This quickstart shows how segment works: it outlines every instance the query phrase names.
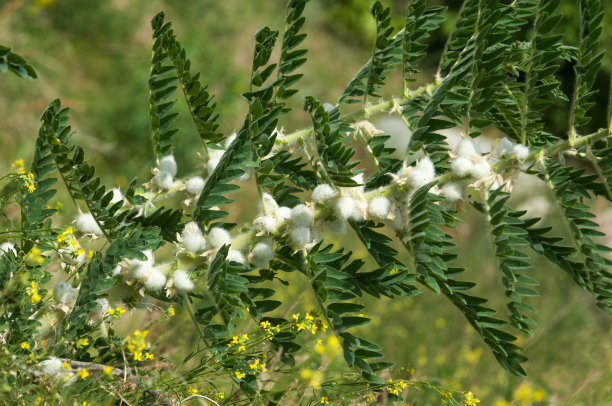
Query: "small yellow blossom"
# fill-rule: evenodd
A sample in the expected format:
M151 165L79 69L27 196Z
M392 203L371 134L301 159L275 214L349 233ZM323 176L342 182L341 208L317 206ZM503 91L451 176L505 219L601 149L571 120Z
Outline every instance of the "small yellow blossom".
M293 314L292 317L295 321L299 321L298 320L300 316L300 313L296 313L298 314Z
M305 317L305 320L313 321L314 319L314 317L309 313L307 313Z
M166 309L166 313L169 317L173 317L175 314L175 310L172 304Z
M109 308L107 311L109 315L114 315L115 313L115 309Z
M81 369L78 374L80 377L80 378L84 380L85 379L90 375L89 371L86 369Z
M145 359L150 360L152 360L154 358L154 354L148 352L146 353L145 354Z
M269 321L264 321L260 323L260 326L265 329L270 328L271 325Z
M235 371L235 376L239 379L243 379L246 375L246 374L240 371Z
M138 352L134 352L133 357L134 355L134 360L138 361L142 361L142 352L136 351Z
M119 306L118 306L114 309L120 314L126 313L125 312L126 310Z
M324 396L321 399L320 403L324 405L330 404L329 403L328 398Z
M464 406L477 406L477 403L481 403L479 399L474 397L474 395L471 391L466 394L465 395L464 402Z
M238 349L239 353L241 351L245 351L246 349L247 348L243 345L239 346Z
M24 168L24 160L22 159L18 159L14 161L13 161L11 165L11 169L13 169L21 173L25 171Z
M29 350L30 349L30 345L26 342L22 342L20 346L21 346L22 350L23 349Z
M198 388L188 387L186 389L189 395L193 395L197 394L198 390L196 389Z
M89 340L88 338L84 338L79 340L78 339L77 346L79 348L83 348L88 346L89 344Z
M113 368L110 366L105 366L103 370L104 374L109 375L111 375L112 371Z
M91 403L90 403L86 401L82 401L84 402L80 405L83 406L91 406Z
M65 361L63 361L62 364L61 368L64 369L72 369L70 365Z
M91 250L88 250L87 254L87 258L90 259L93 257L93 253L95 253Z

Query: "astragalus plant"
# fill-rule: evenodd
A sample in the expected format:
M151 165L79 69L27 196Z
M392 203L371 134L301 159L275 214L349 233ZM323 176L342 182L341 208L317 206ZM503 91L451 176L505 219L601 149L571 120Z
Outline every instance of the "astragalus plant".
M405 25L398 30L391 25L391 11L376 0L370 10L377 26L373 54L334 104L306 96L303 106L313 125L291 133L282 128L303 74L308 74L303 12L308 0L289 0L284 28L280 32L264 26L256 34L249 88L242 95L249 108L237 133L219 133L214 99L200 79L162 12L152 19L153 49L149 83L150 126L155 154L151 179L134 180L123 190L105 187L86 157L86 150L72 143L68 109L55 99L43 113L32 164L16 159L13 171L2 178L0 277L2 296L0 319L2 396L14 404L178 404L183 401L213 404L378 404L410 401L418 390L437 391L446 404L475 405L480 401L466 388L448 388L433 379L412 379L412 371L385 360L382 347L362 337L370 320L363 298L405 300L428 288L458 309L507 372L523 377L525 357L515 341L518 334L532 335L537 319L529 298L538 294L531 267L533 255L542 255L592 296L600 310L612 313L612 262L588 203L599 197L612 202L612 125L609 105L602 130L585 134L603 54L598 48L604 14L599 0L583 0L574 5L581 18L579 46L567 46L558 32L560 0L465 0L442 53L437 72L423 87L412 87L431 34L444 21L445 7L427 7L425 0L407 0ZM508 307L500 314L472 291L476 283L465 279L450 232L471 205L489 223L489 235L474 236L474 243L492 243L504 291L489 291L486 296L504 295ZM543 225L508 203L518 174L541 178L554 194L567 227L561 230ZM382 113L400 116L411 134L405 150L394 150L370 118ZM193 175L179 179L172 147L180 143L198 145L202 166L180 169ZM568 132L561 137L547 131L546 108L558 100L567 101ZM0 49L0 69L35 78L35 71L20 57L4 47ZM175 125L177 99L184 99L201 142L183 135ZM365 259L331 243L341 233L358 240L370 255ZM556 73L563 60L573 64L575 74L569 95L563 92ZM260 213L245 225L226 221L252 205ZM291 299L281 294L289 282L300 284L308 294ZM70 196L62 211L77 213L72 222L58 213L63 203L54 201L58 189ZM384 87L393 70L401 72L401 88ZM451 128L462 134L459 143L451 149L446 135ZM118 335L118 324L133 316L128 336ZM490 149L482 146L483 131L495 138ZM231 199L240 189L253 192L250 198ZM294 311L295 301L313 299L299 305L311 310ZM562 238L569 229L573 241ZM178 320L188 316L190 327Z

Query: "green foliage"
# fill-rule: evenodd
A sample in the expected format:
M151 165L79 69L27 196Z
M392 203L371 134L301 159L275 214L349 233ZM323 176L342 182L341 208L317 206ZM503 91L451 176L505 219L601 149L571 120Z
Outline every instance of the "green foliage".
M37 74L33 67L27 63L25 59L19 55L13 52L11 52L11 48L0 44L0 72L5 73L7 70L12 72L20 77L25 78L27 77L33 79L37 79Z
M416 283L445 298L461 312L504 369L514 375L525 376L523 351L488 300L495 292L474 294L452 231L462 220L465 207L474 207L486 217L505 291L510 325L531 336L534 322L527 314L537 310L524 300L538 295L530 257L524 251L528 246L564 270L576 283L593 294L599 307L612 314L612 263L588 201L601 195L610 199L610 128L582 136L575 131L586 123L601 55L595 51L602 24L598 1L581 2L583 21L581 41L577 49L564 45L554 28L559 24L558 0L521 0L507 4L494 0L466 0L450 35L433 82L413 91L406 87L426 52L428 36L442 24L443 7L426 8L424 0L407 1L404 30L393 36L391 10L375 0L370 10L377 28L372 56L341 94L339 107L325 105L310 95L303 104L313 126L287 135L278 127L282 116L292 111L286 100L296 94L308 50L303 49L306 0L289 0L277 63L271 62L280 32L265 26L256 32L248 91L241 94L249 106L241 128L229 138L219 132L214 101L161 12L153 18L153 53L149 83L150 128L158 166L150 183L131 182L124 196L106 188L80 146L73 145L67 110L55 99L44 112L30 173L21 165L3 179L2 208L14 198L20 213L4 213L11 242L0 253L0 279L6 301L0 317L11 365L6 384L29 383L28 396L37 393L59 376L79 390L86 388L100 400L141 402L148 396L167 405L195 393L182 383L206 382L208 400L230 403L290 404L304 401L327 404L328 397L340 403L410 400L413 388L430 388L451 404L475 405L473 394L449 389L433 382L399 378L380 346L368 339L370 300L401 300L419 295ZM122 338L114 327L124 308L160 307L163 318L186 312L194 327L184 335L197 341L176 344L182 360L156 364L144 330ZM560 246L561 238L548 234L557 228L536 225L541 220L512 208L510 197L519 172L542 178L553 191L576 247ZM180 87L204 149L202 177L177 178L172 141L177 134L174 92ZM543 114L554 98L564 99L556 74L562 57L575 63L577 79L567 141L546 132ZM53 228L56 169L77 211L85 210L89 224ZM384 112L399 115L413 133L406 151L396 151L387 144L391 136L376 129L369 116ZM367 98L381 97L390 71L402 65L402 96L370 105ZM369 256L359 257L345 247L337 246L333 231L346 232L347 224ZM250 190L260 205L257 217L236 228L239 211L253 203L242 199ZM482 139L485 126L500 132L491 152L483 156L470 139ZM279 290L296 285L303 296L293 301L279 300ZM451 152L446 129L462 129L460 147ZM326 356L344 375L338 378L318 370ZM78 372L45 370L58 356ZM64 279L47 300L44 287L53 277ZM574 166L574 157L593 166L593 174ZM517 38L532 23L534 29L526 43ZM341 114L341 108L363 101L362 108ZM306 353L314 335L318 360ZM364 155L374 164L369 166L354 158ZM156 177L163 172L171 182L160 183ZM76 238L97 251L85 252ZM99 379L88 380L88 367ZM233 388L226 398L220 387Z

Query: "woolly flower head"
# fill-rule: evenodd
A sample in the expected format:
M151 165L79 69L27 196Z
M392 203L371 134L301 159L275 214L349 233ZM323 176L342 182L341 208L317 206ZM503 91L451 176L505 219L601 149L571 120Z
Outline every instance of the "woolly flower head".
M387 197L379 196L374 198L369 202L368 213L372 218L379 220L385 220L389 212L391 206L391 202Z
M38 367L42 373L49 376L54 377L62 373L62 368L63 362L59 359L55 357L50 357L50 359L42 361L38 363Z
M485 179L486 178L491 175L491 168L489 163L485 160L481 160L480 162L477 162L473 164L470 170L470 175L479 180Z
M182 244L188 251L192 253L196 253L204 249L206 241L197 223L193 222L190 222L186 224L184 229L181 235Z
M209 154L209 159L206 164L207 168L209 174L213 172L215 170L219 163L225 151L216 149L210 149L208 150Z
M277 226L277 217L270 215L262 215L264 216L259 216L254 220L254 224L260 232L266 233L270 233L276 230Z
M337 216L343 220L362 220L363 218L362 214L359 209L358 203L352 197L348 196L343 196L335 203L334 210Z
M273 196L272 196L268 193L263 193L262 195L263 207L262 205L262 201L258 202L258 210L266 214L275 214L278 207L278 203L275 200Z
M311 232L309 227L297 227L292 229L290 233L290 237L293 243L298 247L302 247L308 244L312 241Z
M167 155L159 159L158 167L159 171L169 173L172 178L176 176L177 172L177 164L175 159L173 155Z
M311 208L310 208L304 204L300 204L291 209L290 219L299 227L307 227L311 225L314 219L314 214Z
M145 260L134 259L130 260L130 268L131 276L136 279L141 279L149 272L149 268L152 268L154 264L154 259L153 254L151 250L142 251L146 258Z
M157 269L153 267L145 267L146 271L144 275L140 279L143 284L147 290L152 291L157 291L163 288L166 284L166 276L161 272Z
M338 196L338 191L328 184L321 184L316 186L312 194L312 200L317 203L325 203L329 200L334 198Z
M267 241L261 241L254 246L250 255L250 259L251 263L257 267L262 268L267 267L270 260L274 255L274 252L271 243Z
M281 206L277 208L276 213L276 220L280 222L291 218L291 210L289 207Z
M76 218L75 223L77 229L82 232L86 234L93 234L100 237L103 233L93 216L89 213L85 214L81 214Z
M236 262L241 264L246 265L246 259L242 253L243 252L237 251L239 250L229 249L227 257L227 261Z
M509 156L512 152L513 146L513 142L506 137L503 137L499 142L496 148L496 149L498 156L504 158Z
M111 204L114 204L120 202L124 200L124 197L120 189L118 188L113 188L112 190L111 188L112 195Z
M180 269L175 271L172 277L173 281L173 286L178 290L182 292L188 292L194 289L194 284L190 278L188 273L184 270Z
M16 252L15 247L12 243L8 242L3 242L5 243L0 244L0 257L4 255L5 253L12 252L14 256L16 256Z
M457 156L462 157L468 158L474 155L478 155L475 147L471 139L467 137L463 137L458 144L456 148L455 152Z
M451 164L451 171L460 177L466 177L470 175L472 168L473 164L471 160L467 158L463 157L457 157Z
M218 249L225 245L231 244L231 238L230 234L227 230L218 227L214 227L209 231L208 238L208 243L211 249Z
M526 146L521 144L517 144L513 147L512 152L517 159L521 161L525 159L526 159L529 154L529 148Z
M190 178L185 182L185 190L189 193L195 195L196 195L200 194L202 190L205 185L205 181L200 176L195 176Z
M153 181L154 179L155 184L161 189L165 189L166 190L171 188L173 184L173 177L169 172L163 171L161 171L155 175Z
M74 288L70 285L64 281L60 281L54 286L53 291L53 297L55 301L59 304L63 304L67 305L71 307L75 304L79 292L79 288Z
M96 307L92 310L88 316L88 322L92 324L99 322L105 317L108 312L110 306L108 299L104 298L100 298L96 300Z
M463 192L463 188L461 184L457 182L450 182L442 186L442 194L446 199L449 203L453 203L461 199Z

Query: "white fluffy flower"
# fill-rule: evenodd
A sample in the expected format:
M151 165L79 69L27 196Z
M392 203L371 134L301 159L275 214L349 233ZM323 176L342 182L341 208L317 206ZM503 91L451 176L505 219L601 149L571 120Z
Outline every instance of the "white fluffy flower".
M338 194L337 190L328 184L322 184L315 187L312 194L312 201L319 203L324 203L331 199L335 198Z
M368 213L372 218L379 220L384 220L387 216L389 212L391 204L390 200L387 197L379 196L374 198L369 202Z
M453 203L461 199L463 192L463 188L461 184L457 182L450 182L442 186L442 194L448 202Z
M223 228L215 227L210 230L208 236L208 242L209 246L213 249L218 249L225 245L231 244L231 237L229 232Z
M257 267L262 268L267 267L270 260L274 255L273 249L270 243L266 241L256 243L250 255L251 263Z
M13 253L14 256L18 255L16 253L15 246L11 243L7 241L1 244L0 245L0 257L6 253L10 252L9 251Z
M210 149L208 150L209 158L206 164L206 165L209 175L215 170L219 163L225 151L223 150L214 149Z
M463 157L459 157L453 161L451 165L451 171L460 177L464 177L468 176L471 172L473 164L472 161L467 158Z
M296 206L291 210L291 220L299 227L306 227L311 225L314 219L314 214L311 208L310 208L304 204L300 204Z
M184 229L181 235L182 244L189 252L196 253L204 249L206 241L197 223L193 222L190 222L186 224Z
M173 275L173 286L177 289L182 292L188 292L194 289L194 284L190 278L188 273L184 270L180 269L175 271Z
M306 245L312 241L310 227L297 227L292 229L290 233L290 237L293 243L297 246L302 246Z
M102 231L96 222L94 218L89 212L85 214L80 214L76 219L75 224L77 229L82 232L86 234L95 234L96 236L100 236L104 233Z
M269 215L265 215L259 216L254 220L254 225L261 231L265 233L270 233L276 230L277 224L277 218L273 216Z
M276 218L278 222L284 221L290 218L291 216L291 209L285 206L281 206L277 208L276 213Z
M146 250L142 252L146 258L145 260L131 259L130 262L130 272L132 277L136 279L142 279L144 275L149 274L149 269L153 267L154 263L154 258L153 254L151 250Z
M147 272L142 278L140 278L146 289L152 291L157 291L163 288L166 284L166 276L161 272L157 269L153 267L148 267Z
M517 144L513 147L512 151L514 155L517 159L522 161L522 160L526 159L529 154L529 148L526 146L521 144Z
M262 194L263 206L262 205L262 201L258 202L258 207L259 211L264 213L267 214L271 213L275 213L278 207L278 205L274 198L268 193L264 193Z
M93 324L101 321L105 317L108 312L109 308L109 303L108 299L104 298L100 298L96 300L96 307L92 310L88 316L88 321Z
M472 156L477 154L475 147L471 139L467 137L463 137L457 146L455 152L459 157L463 157L468 158Z
M38 366L41 372L46 375L53 376L57 375L57 374L61 373L61 369L63 362L59 359L55 357L50 357L50 359L39 362Z
M53 290L53 297L55 301L59 304L65 304L71 307L75 304L79 292L79 288L74 288L70 285L63 281L59 281L54 287Z
M185 183L185 188L188 193L195 195L200 194L202 190L205 185L205 181L199 176L195 176L188 179Z
M496 148L498 156L503 158L507 157L512 153L513 145L514 145L511 140L510 141L507 137L503 137L499 142Z
M175 177L177 173L177 164L173 155L166 155L159 160L158 168L160 172L164 172L168 173L172 176L170 177Z
M417 162L416 169L422 172L427 178L432 179L435 177L435 167L433 163L430 158L426 156Z
M169 172L163 171L158 172L154 177L154 181L157 186L161 189L166 189L166 190L171 188L173 184L173 177Z
M344 220L350 219L353 220L361 220L362 216L357 203L352 197L346 196L342 196L336 203L334 207L335 212L337 216Z
M490 164L486 161L481 161L473 164L470 170L470 174L475 178L479 180L487 178L491 173L491 169Z
M246 259L242 253L243 252L237 251L239 250L229 249L227 257L227 261L236 262L241 264L246 265Z
M426 172L416 168L408 173L407 177L407 181L410 186L414 188L419 188L429 183L433 178L429 176Z
M113 204L123 201L124 197L120 189L118 188L113 188L112 190L111 188L112 196L111 203Z

